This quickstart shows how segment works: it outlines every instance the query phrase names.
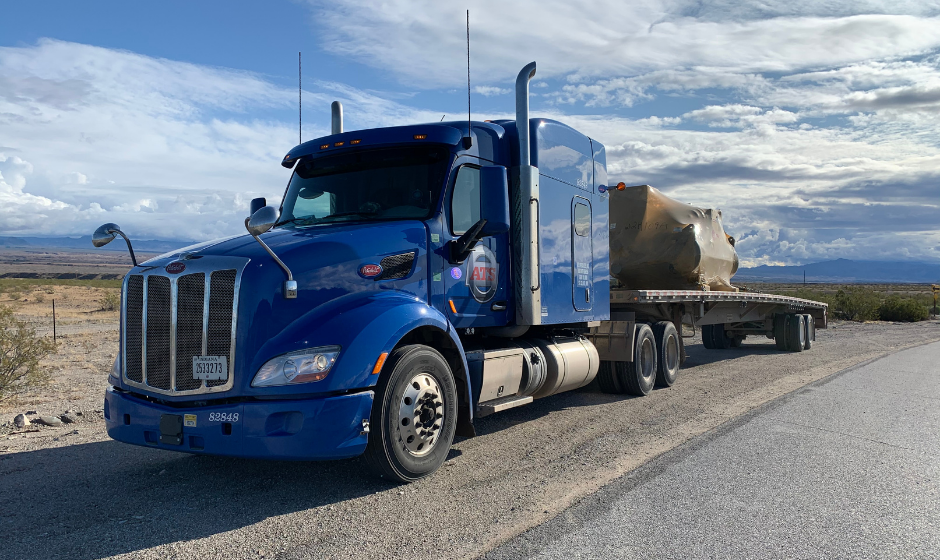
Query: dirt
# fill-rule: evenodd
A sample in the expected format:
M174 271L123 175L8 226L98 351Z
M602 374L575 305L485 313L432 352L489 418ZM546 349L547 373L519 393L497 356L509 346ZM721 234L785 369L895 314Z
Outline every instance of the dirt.
M769 339L747 340L741 349L707 351L694 339L676 385L642 398L604 395L593 385L476 421L478 437L457 441L445 466L431 478L402 487L373 478L360 460L302 463L195 456L111 442L97 413L117 346L117 316L87 310L97 294L74 300L65 323L59 353L47 362L57 370L55 384L24 396L19 403L0 405L0 423L7 422L0 439L0 531L5 536L0 558L173 558L476 557L514 536L563 512L567 507L645 462L762 404L843 369L907 347L940 340L940 321L909 324L836 322L820 332L812 350L798 354L777 352ZM54 428L9 429L14 413L35 410L40 414L60 414L68 409L84 411L81 422ZM44 316L25 303L20 312L41 322Z

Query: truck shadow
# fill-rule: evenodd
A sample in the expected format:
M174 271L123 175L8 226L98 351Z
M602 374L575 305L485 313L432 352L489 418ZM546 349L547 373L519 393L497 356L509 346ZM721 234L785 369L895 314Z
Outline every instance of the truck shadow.
M90 559L137 551L164 544L202 538L257 523L274 516L303 511L398 488L369 474L360 460L325 462L281 462L187 455L105 441L0 456L0 531L3 535L0 558L61 558ZM322 510L311 511L312 516L329 513Z

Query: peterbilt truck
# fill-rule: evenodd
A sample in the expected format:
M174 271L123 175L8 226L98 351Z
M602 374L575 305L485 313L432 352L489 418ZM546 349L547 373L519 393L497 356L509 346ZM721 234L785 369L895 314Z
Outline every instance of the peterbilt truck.
M826 305L799 299L739 291L663 290L653 286L612 286L609 240L618 216L610 216L611 201L624 187L609 187L604 145L557 121L529 117L528 85L536 70L534 61L521 70L516 82L516 119L488 122L445 122L344 132L341 106L333 104L332 134L293 147L280 163L293 172L279 206L255 198L245 221L248 234L190 246L137 264L129 238L114 224L101 225L92 239L98 247L121 235L126 241L135 265L123 279L119 349L103 403L108 435L121 442L183 452L272 459L317 460L363 456L379 475L405 483L431 474L445 461L455 436L474 437L474 419L597 382L603 392L643 395L676 382L689 333L700 329L706 348L729 348L751 334L772 337L783 350L800 351L811 346L815 326L826 327Z

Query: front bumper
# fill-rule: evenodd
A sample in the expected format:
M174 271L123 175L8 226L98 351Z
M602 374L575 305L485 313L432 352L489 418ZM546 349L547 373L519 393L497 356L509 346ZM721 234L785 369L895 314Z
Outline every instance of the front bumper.
M363 433L363 420L369 420L374 395L373 391L315 399L257 401L226 405L180 408L155 404L109 387L106 392L104 407L107 430L110 437L120 442L183 452L251 458L305 460L348 458L362 454L367 443L367 434ZM181 416L183 420L180 444L167 443L168 437L161 438L161 417Z

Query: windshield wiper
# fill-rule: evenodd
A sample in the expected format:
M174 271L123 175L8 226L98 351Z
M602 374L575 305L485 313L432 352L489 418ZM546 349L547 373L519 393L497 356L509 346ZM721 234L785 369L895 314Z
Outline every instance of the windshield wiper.
M323 217L321 220L326 220L331 218L355 215L360 216L370 216L378 214L376 211L351 211L349 212L344 212L332 214Z
M273 227L290 224L305 222L304 225L310 225L316 222L317 218L310 216L294 218L293 219L277 222Z

